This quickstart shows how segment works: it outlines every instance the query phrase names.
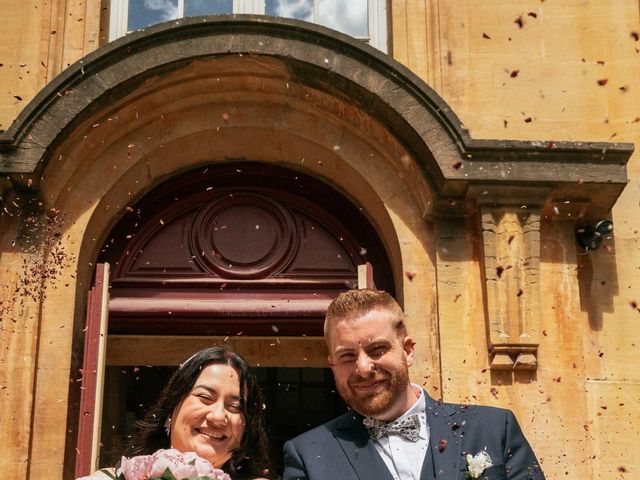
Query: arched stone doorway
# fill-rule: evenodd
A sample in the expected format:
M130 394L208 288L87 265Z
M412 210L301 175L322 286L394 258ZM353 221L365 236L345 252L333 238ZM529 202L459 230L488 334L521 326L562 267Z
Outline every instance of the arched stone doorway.
M345 411L324 359L326 355L321 341L323 316L329 301L340 292L358 286L358 265L371 264L376 287L395 293L391 268L381 240L361 209L329 185L299 171L279 166L248 162L207 165L169 179L131 206L108 236L97 261L110 263L106 381L104 390L100 466L111 465L119 459L135 421L144 415L177 362L191 355L196 345L225 344L246 356L255 367L265 394L268 428L277 472L282 445L286 440ZM289 362L279 360L284 342ZM309 353L309 338L316 337L313 350Z

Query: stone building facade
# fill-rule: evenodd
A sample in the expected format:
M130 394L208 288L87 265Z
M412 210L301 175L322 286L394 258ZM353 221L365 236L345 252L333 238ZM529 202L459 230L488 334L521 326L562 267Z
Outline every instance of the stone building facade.
M412 379L444 401L489 404L514 409L549 478L633 478L640 468L631 448L639 426L638 325L638 159L632 147L640 138L640 4L636 1L390 1L383 4L387 42L379 48L322 26L295 20L256 15L197 16L159 24L110 41L108 33L115 1L5 1L0 60L0 279L0 341L1 471L17 479L70 478L120 443L135 414L136 381L157 387L163 370L212 342L228 343L257 366L269 400L273 434L283 438L306 425L289 425L284 410L314 417L309 400L330 390L320 326L324 307L339 291L364 283L391 290L403 305L417 346ZM343 408L328 394L324 410Z

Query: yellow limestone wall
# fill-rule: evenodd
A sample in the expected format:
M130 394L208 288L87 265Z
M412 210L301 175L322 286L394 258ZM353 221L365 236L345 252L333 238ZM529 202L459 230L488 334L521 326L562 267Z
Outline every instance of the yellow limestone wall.
M60 372L69 380L70 352L59 351L60 364L50 364L36 373L39 340L55 346L61 338L71 335L65 324L74 305L69 305L56 312L60 319L59 325L41 329L42 309L37 300L39 286L34 280L41 276L40 245L50 244L51 229L40 228L44 238L39 246L37 240L18 253L14 247L16 236L26 233L12 215L15 211L11 205L0 219L0 442L2 446L0 457L0 471L15 479L61 477L64 454L59 444L48 446L38 442L39 434L66 423L66 395L41 396L47 404L47 414L33 419L34 392L52 391L50 382L58 377L51 373ZM0 130L7 130L19 113L40 90L66 67L98 47L101 3L94 0L1 0L0 8ZM61 285L72 285L77 279L74 271L62 265L50 266L68 280ZM32 462L34 448L41 451L40 459L49 457L49 463ZM3 195L3 178L0 182L0 190Z
M0 86L0 130L6 130L17 115L42 88L65 68L97 48L100 41L100 16L101 6L99 0L1 0L0 5L0 21L2 28L0 35Z
M637 151L628 163L629 183L612 212L616 235L598 251L588 256L576 256L571 226L550 221L543 223L541 236L542 332L537 378L530 383L505 385L507 379L491 378L486 361L485 327L480 316L479 271L474 262L437 269L456 282L446 291L439 290L440 301L462 294L440 318L444 398L451 401L478 401L513 408L542 461L548 478L640 478L640 464L633 454L640 425L640 311L635 303L640 297L639 183L640 159ZM636 0L532 0L524 1L491 0L403 1L392 1L393 55L424 79L443 96L475 138L493 138L629 142L640 145L640 3ZM468 248L471 256L475 239L458 239L456 248Z
M481 241L473 225L465 225L467 236L440 238L465 261L447 262L438 257L440 344L443 369L441 393L446 401L470 401L514 408L550 479L571 478L638 478L640 465L634 452L640 426L640 375L637 368L640 340L639 241L639 157L635 153L628 166L630 182L612 212L616 235L599 250L587 256L576 255L572 225L564 222L543 221L541 236L542 331L538 370L535 376L514 377L492 374L488 368L478 252ZM474 138L544 139L640 142L640 3L636 0L490 0L392 1L390 7L393 55L428 82L449 103ZM37 382L46 390L47 372L34 372L39 334L51 342L68 333L49 324L50 331L39 331L40 306L30 299L15 296L25 279L17 274L30 259L30 252L12 253L10 236L1 233L15 230L14 220L6 216L0 222L0 347L0 442L3 446L0 470L15 479L35 478L49 467L28 464L29 448L48 449L37 441L39 433L66 416L66 405L52 402L49 416L32 421L33 395ZM100 12L107 12L99 1L3 0L0 16L0 129L6 129L32 97L65 67L97 47L100 40ZM414 311L421 297L418 282L408 284L404 297ZM51 365L51 369L68 369L68 352L61 352L65 365ZM64 274L73 283L73 271Z

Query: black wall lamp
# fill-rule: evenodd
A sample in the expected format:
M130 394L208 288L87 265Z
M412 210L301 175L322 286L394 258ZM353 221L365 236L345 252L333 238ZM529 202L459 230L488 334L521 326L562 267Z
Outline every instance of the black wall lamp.
M585 254L591 251L596 250L600 247L603 240L613 232L613 222L609 220L601 220L592 227L581 227L576 230L576 241Z

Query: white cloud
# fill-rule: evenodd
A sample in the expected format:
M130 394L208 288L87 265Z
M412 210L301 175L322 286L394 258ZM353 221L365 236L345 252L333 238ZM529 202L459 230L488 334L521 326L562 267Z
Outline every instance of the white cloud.
M347 1L335 0L319 0L319 23L334 29L356 36L368 36L368 11L367 0L351 0Z
M318 23L354 36L368 36L368 0L315 0L318 10ZM314 21L313 14L313 8L314 0L270 0L268 4L267 11L281 17L294 18L309 21Z
M159 12L163 21L165 20L169 20L178 18L178 11L177 4L175 4L170 0L144 0L145 9Z
M299 19L309 21L313 21L313 0L275 0L274 5L276 15L282 17Z

